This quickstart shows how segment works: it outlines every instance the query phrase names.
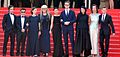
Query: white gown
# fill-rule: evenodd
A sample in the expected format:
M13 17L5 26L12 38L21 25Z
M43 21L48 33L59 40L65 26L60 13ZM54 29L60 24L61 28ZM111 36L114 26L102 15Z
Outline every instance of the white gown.
M90 20L91 18L90 27L90 35L91 43L92 47L91 54L98 54L99 56L98 45L98 36L99 30L98 32L98 27L99 15L101 14L96 13L98 14L90 14Z

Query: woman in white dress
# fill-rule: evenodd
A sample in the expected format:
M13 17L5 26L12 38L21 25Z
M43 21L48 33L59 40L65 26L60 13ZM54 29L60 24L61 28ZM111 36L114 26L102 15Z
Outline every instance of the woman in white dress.
M98 14L98 9L96 5L92 5L91 13L92 12L90 15L90 19L89 17L90 23L90 36L92 49L91 51L92 57L98 57L99 52L98 54L99 50L98 52L98 27L99 15L101 14Z

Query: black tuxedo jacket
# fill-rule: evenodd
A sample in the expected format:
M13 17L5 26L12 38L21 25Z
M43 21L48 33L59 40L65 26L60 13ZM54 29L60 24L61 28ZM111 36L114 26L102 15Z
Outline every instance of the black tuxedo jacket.
M114 24L113 26L112 17L110 15L106 14L105 19L106 20L102 21L102 15L99 16L99 23L101 26L100 32L101 31L105 32L104 33L104 34L109 35L111 34L111 30L112 28L112 33L115 33Z
M16 22L17 31L21 31L22 30L21 17L22 16L18 16ZM24 28L26 32L27 26L26 25L27 21L27 17L25 15L24 19L25 17L24 23L24 25L23 30Z
M10 14L8 13L9 14L5 14L3 18L2 25L2 27L4 32L10 32L12 30L16 31L16 23L15 25L16 19L16 17L13 13L14 17L14 23L13 25L10 17Z

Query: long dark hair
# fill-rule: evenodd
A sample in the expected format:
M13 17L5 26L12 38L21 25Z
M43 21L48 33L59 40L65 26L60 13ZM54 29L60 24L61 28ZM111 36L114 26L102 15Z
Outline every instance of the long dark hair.
M85 6L81 6L80 10L80 14L85 15L87 11L86 7ZM83 8L85 10L84 14L82 14L81 8Z
M34 13L32 12L35 8L36 10L36 7L32 7L31 12L32 15Z
M96 13L98 13L98 8L96 4L93 4L91 8L91 13L93 13L93 6L97 7L96 8Z

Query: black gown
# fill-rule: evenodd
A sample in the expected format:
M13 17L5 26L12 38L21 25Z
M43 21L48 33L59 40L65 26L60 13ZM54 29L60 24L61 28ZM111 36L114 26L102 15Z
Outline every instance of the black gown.
M53 57L61 57L65 54L64 53L62 42L62 34L61 29L60 16L54 16L53 27L52 31L54 44L54 50Z
M38 24L39 20L38 16L30 16L29 19L28 33L27 43L26 48L26 55L29 56L37 55L38 53L38 46L39 48L38 44L38 40L39 42L38 37Z
M49 20L50 16L49 18L48 15L43 16L45 15L43 15L39 18L41 18L41 25L42 23L41 30L41 34L39 39L40 51L41 52L45 53L49 53L50 51L50 32L49 34L50 28L49 30L50 26L50 18Z
M81 54L83 50L86 51L90 51L91 49L91 45L89 32L88 19L88 15L84 14L86 15L83 15L79 13L77 17L76 26L76 36L75 49L75 54Z

